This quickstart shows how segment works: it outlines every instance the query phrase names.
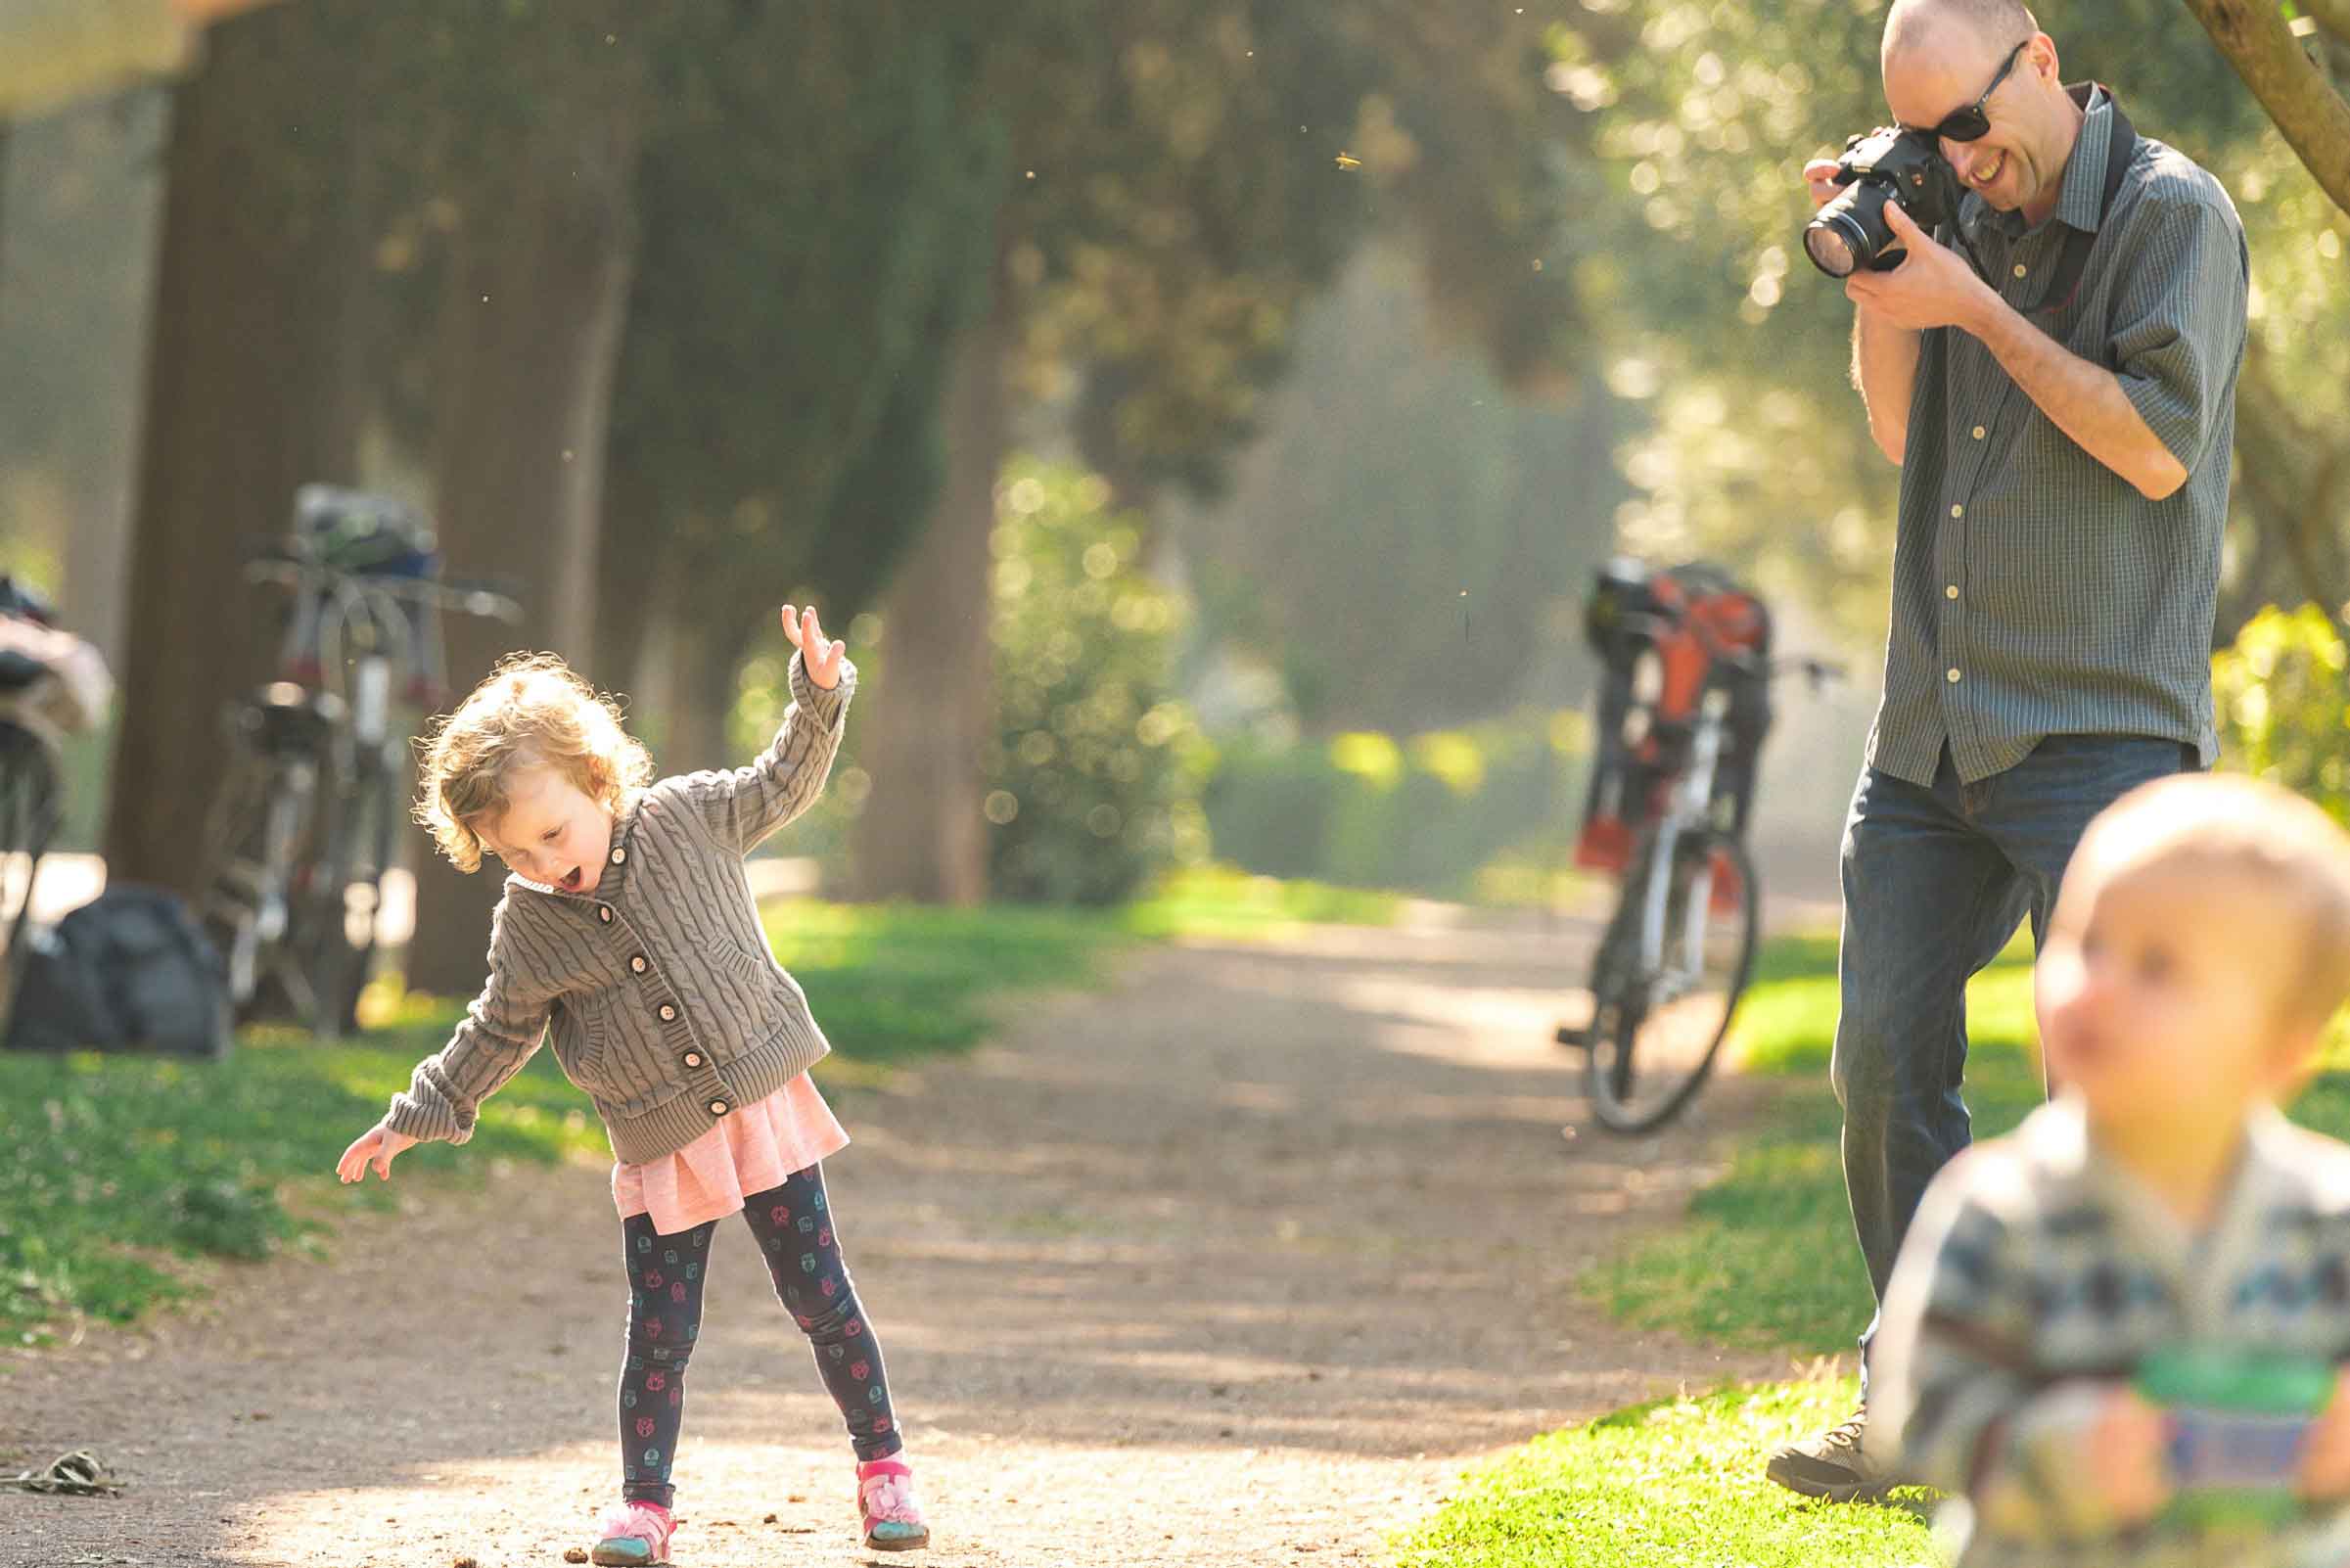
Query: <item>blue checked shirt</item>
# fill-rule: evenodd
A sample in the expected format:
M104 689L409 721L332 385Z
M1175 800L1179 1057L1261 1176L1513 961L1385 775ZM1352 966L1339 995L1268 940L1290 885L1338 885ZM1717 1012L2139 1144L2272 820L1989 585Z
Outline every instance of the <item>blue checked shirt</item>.
M2215 178L2174 148L2142 136L2109 210L2099 218L2112 102L2100 92L2092 99L2051 216L2034 228L1967 194L1958 219L1978 267L2014 309L2034 311L2073 228L2097 234L2070 304L2036 321L2074 353L2113 371L2138 413L2189 475L2175 494L2151 501L2072 440L2024 393L1978 340L1955 326L1924 331L1905 443L1883 700L1868 744L1869 766L1929 787L1946 740L1960 779L1971 783L2015 765L2049 733L2135 734L2194 744L2207 766L2216 756L2209 665L2232 454L2235 386L2245 345L2248 258L2237 212Z

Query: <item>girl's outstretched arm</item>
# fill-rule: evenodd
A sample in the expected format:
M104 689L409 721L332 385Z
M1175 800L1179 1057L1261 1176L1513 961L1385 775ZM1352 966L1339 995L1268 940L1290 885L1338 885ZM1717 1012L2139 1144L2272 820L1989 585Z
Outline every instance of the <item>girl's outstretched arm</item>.
M772 743L753 763L737 769L695 772L665 781L655 789L686 806L723 847L740 855L806 810L820 795L844 732L846 713L856 684L856 668L846 659L843 643L826 640L814 609L782 608L782 624L795 649L788 675L793 701Z
M481 1104L523 1068L542 1043L552 1009L565 979L560 945L529 931L528 911L517 909L509 898L493 910L488 979L442 1049L417 1065L407 1089L394 1094L381 1127L392 1135L414 1141L467 1142L473 1134Z

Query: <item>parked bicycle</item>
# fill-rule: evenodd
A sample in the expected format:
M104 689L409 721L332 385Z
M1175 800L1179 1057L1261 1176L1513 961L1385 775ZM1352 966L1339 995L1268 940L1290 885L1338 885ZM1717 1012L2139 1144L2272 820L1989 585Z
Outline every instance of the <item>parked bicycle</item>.
M26 939L40 863L62 819L64 799L59 749L64 736L97 724L113 693L113 680L95 647L56 627L54 610L43 596L0 573L0 861L5 861L5 893L0 899L13 905L4 922L5 963L0 969L0 1038L4 1038L28 952ZM14 873L20 856L23 865L21 884Z
M1595 952L1590 983L1592 1012L1585 1024L1558 1028L1559 1043L1587 1051L1590 1104L1601 1125L1627 1134L1654 1130L1683 1109L1709 1077L1753 966L1759 917L1759 885L1744 840L1762 744L1771 723L1770 683L1787 670L1802 670L1816 690L1842 670L1819 659L1770 657L1771 620L1762 601L1718 570L1698 563L1660 571L1618 560L1600 571L1586 625L1605 671L1596 697L1598 752L1576 863L1619 876L1618 902Z
M232 756L207 829L208 874L203 916L223 960L227 989L240 1020L287 1018L320 1034L350 1034L380 940L385 873L392 867L403 812L407 727L396 721L395 703L426 713L445 705L438 611L519 620L519 603L498 584L441 581L432 530L419 514L387 496L324 485L305 485L298 494L292 533L255 551L246 567L247 579L282 587L292 595L279 656L280 676L227 710Z

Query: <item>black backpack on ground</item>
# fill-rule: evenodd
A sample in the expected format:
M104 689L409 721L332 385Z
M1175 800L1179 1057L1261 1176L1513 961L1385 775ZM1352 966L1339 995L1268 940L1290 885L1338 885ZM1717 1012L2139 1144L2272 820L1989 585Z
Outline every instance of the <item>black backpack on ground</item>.
M177 896L159 888L117 884L49 927L23 926L14 1004L5 1044L28 1050L143 1049L213 1060L226 1056L231 1040L230 1010L214 948Z

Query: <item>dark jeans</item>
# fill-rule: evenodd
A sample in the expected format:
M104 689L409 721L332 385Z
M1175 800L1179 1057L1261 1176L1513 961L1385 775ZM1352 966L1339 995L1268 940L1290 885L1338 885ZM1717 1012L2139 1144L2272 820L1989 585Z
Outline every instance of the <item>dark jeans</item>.
M778 1298L809 1340L819 1374L842 1412L859 1461L890 1456L903 1448L894 1420L879 1344L864 1316L840 1251L819 1165L794 1174L775 1189L747 1198L743 1214L770 1273ZM697 1337L715 1223L669 1235L655 1233L649 1215L623 1220L623 1244L631 1290L620 1406L624 1499L671 1504L670 1475L680 1427L685 1374Z
M1963 1006L1965 982L2000 952L2027 915L2039 944L2069 857L2092 817L2139 783L2199 766L2195 748L2144 736L2057 736L2045 738L2017 766L1974 784L1960 785L1946 746L1931 789L1865 768L1854 797L1842 845L1841 1001L1830 1077L1845 1117L1841 1150L1856 1231L1879 1307L1898 1252L1928 1182L1970 1139L1970 1119L1961 1094L1967 1040ZM1874 1322L1861 1339L1864 1400Z

